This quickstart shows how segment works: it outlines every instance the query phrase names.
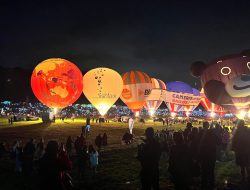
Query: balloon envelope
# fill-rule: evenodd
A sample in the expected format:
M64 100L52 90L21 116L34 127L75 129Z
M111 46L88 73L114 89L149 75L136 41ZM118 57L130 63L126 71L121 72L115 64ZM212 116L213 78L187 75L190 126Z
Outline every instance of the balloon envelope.
M123 83L123 89L122 93L120 97L121 99L134 113L141 110L143 107L146 101L146 99L150 93L152 89L152 85L151 80L149 76L143 72L139 71L131 71L122 75Z
M183 82L179 81L174 81L176 82L170 82L166 83L167 93L165 102L170 112L178 112L182 110L184 105L189 105L190 100L192 100L193 94L193 90L191 86Z
M37 65L34 70L31 77L31 87L34 94L40 102L51 108L63 108L69 105L74 103L80 96L82 91L83 85L82 78L82 74L78 67L72 63L64 59L56 58L52 58L44 61Z
M193 92L193 94L192 98L189 103L189 105L187 105L183 106L183 111L191 113L189 112L191 112L195 110L195 109L199 104L201 100L201 98L200 91L194 88L192 88Z
M165 98L166 94L166 86L164 82L158 79L152 78L151 79L152 85L152 89L150 94L147 98L147 100L144 106L149 112L154 113L159 107Z
M120 96L122 91L123 85L123 81L120 75L120 74L113 70L108 68L97 68L89 71L84 75L83 80L84 86L83 91L88 100L89 100L94 107L98 110L101 115L105 115L106 113L110 108L117 100Z
M224 113L225 111L221 106L213 103L207 98L204 92L204 89L202 88L200 93L201 95L201 104L206 110L206 111L210 112L219 113Z

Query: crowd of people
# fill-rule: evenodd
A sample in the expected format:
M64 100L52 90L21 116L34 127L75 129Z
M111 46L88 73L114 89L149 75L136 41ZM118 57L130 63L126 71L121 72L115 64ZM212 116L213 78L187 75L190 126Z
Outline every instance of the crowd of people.
M154 132L153 128L146 129L146 138L144 143L138 146L138 159L141 163L141 181L143 189L159 189L159 162L161 155L167 157L168 165L168 171L171 177L170 178L177 190L186 190L194 188L203 189L214 189L216 185L214 170L216 162L226 161L228 158L228 153L231 148L235 152L236 164L240 166L241 172L242 182L246 182L250 183L250 152L249 148L250 142L250 130L245 126L244 121L240 120L237 124L237 127L230 128L222 126L218 123L213 123L203 122L203 126L198 128L193 127L191 123L187 123L185 130L173 131L175 130L163 130Z
M156 131L151 127L147 128L145 132L145 138L142 143L138 146L137 158L141 165L141 170L140 175L141 179L142 189L159 189L159 162L162 157L168 164L168 171L171 177L170 178L177 190L182 189L188 190L192 187L199 187L201 189L213 189L216 185L214 171L216 162L225 161L228 159L228 153L231 148L235 152L236 164L240 166L242 182L250 182L250 153L249 149L250 141L250 130L245 126L244 121L240 120L236 127L230 128L222 126L218 123L212 123L204 122L200 128L194 127L188 122L184 130L165 129L160 131ZM39 173L40 185L41 189L74 189L70 172L74 163L77 169L77 179L83 179L87 169L93 178L96 174L99 161L99 157L102 147L108 146L108 137L106 133L97 135L93 144L88 144L86 139L89 135L82 133L74 139L70 135L64 144L53 140L48 142L46 146L42 138L36 144L34 139L30 139L23 147L21 141L16 141L8 152L4 143L0 143L0 158L9 152L11 157L15 162L15 170L18 175L32 175L35 169ZM129 146L137 137L128 130L122 137L122 141Z

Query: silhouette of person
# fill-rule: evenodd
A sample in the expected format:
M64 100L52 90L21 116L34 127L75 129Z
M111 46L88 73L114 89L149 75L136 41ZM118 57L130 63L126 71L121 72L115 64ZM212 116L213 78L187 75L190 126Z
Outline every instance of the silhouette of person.
M141 179L142 187L143 190L149 190L152 188L155 190L159 190L159 162L161 154L161 150L160 143L155 140L154 135L154 130L151 126L145 130L146 139L143 144L139 145L138 148L138 155L137 159L140 161L141 165L141 170L140 175Z

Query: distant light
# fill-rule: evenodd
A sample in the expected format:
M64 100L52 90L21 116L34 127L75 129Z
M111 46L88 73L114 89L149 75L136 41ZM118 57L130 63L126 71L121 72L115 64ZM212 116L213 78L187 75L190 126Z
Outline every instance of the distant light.
M139 111L136 111L135 114L136 117L139 117Z
M55 116L58 112L58 109L57 108L53 108L53 112Z
M242 110L237 114L235 115L240 119L244 119L247 113L246 111Z
M190 113L191 112L186 112L186 116L189 117Z
M249 119L250 117L250 110L247 115L248 117Z
M153 117L155 113L155 111L153 110L149 110L149 113L151 117Z
M175 112L171 112L171 117L175 117L176 115L176 113Z
M215 116L215 112L211 112L210 115L213 119Z

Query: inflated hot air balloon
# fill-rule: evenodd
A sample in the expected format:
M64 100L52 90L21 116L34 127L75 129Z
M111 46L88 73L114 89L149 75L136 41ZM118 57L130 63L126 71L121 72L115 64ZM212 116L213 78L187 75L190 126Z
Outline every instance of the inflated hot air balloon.
M164 82L158 79L152 78L151 79L152 85L152 89L150 94L147 98L147 100L144 106L147 109L151 116L152 116L159 107L164 100L165 100L166 92L166 86Z
M215 104L210 101L209 101L204 92L204 89L201 89L201 93L200 91L201 97L201 104L205 109L206 111L211 112L209 113L213 116L214 113L217 113L221 115L224 114L225 110L219 105Z
M171 113L171 115L173 115L182 110L184 105L189 105L189 103L192 99L193 95L193 90L191 86L183 82L179 81L174 81L176 82L170 82L166 83L167 92L166 99L165 101L168 108Z
M84 94L91 103L99 112L102 116L106 114L106 113L110 108L117 100L120 96L122 92L123 86L123 81L120 75L120 74L113 70L108 68L97 68L89 71L84 75L83 80L84 86L83 90Z
M122 75L123 83L123 89L122 93L120 97L123 102L137 115L139 112L143 107L146 101L146 99L149 95L152 89L152 85L151 80L149 76L143 72L139 71L130 71Z
M183 107L183 111L185 111L186 115L189 116L195 109L200 103L201 99L200 91L194 88L192 88L193 92L192 100L189 101L189 105L184 105Z
M207 98L214 103L223 106L235 106L238 110L243 109L250 109L250 51L245 51L239 54L235 54L217 58L209 63L205 64L201 62L196 62L192 64L191 69L193 75L201 78L201 83Z
M63 108L69 105L74 103L80 96L82 92L83 84L82 78L82 74L78 67L69 61L64 59L56 58L52 58L44 61L37 65L34 70L31 77L31 87L34 94L40 102L51 108Z

